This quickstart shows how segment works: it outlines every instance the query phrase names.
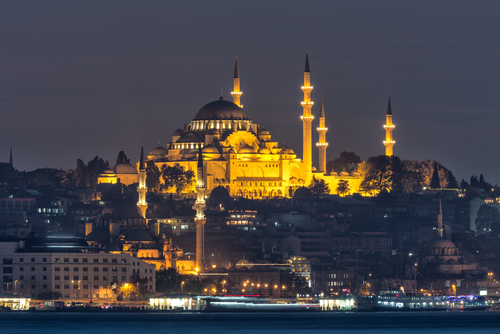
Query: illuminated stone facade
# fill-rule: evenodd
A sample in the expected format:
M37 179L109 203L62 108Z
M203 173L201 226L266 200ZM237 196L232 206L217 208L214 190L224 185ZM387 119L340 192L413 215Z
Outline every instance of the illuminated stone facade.
M149 153L147 159L154 162L161 171L163 165L179 164L187 170L197 171L198 152L201 147L203 162L203 178L207 196L217 185L226 188L231 196L251 198L290 197L290 189L308 185L313 176L326 181L330 188L330 193L336 193L337 184L340 179L348 180L352 193L358 192L362 177L357 171L351 174L344 172L337 174L326 170L326 132L324 110L322 109L318 131L320 131L320 141L317 145L320 153L320 165L317 172L312 166L312 122L314 118L311 111L312 107L310 77L308 57L306 54L306 64L304 74L304 95L302 120L303 128L304 159L298 158L293 149L272 140L270 132L252 121L241 107L241 95L238 65L236 62L233 82L234 86L232 94L234 103L224 100L222 96L216 101L209 103L202 107L191 121L173 133L172 140L164 147L158 146ZM194 186L185 192L194 193Z

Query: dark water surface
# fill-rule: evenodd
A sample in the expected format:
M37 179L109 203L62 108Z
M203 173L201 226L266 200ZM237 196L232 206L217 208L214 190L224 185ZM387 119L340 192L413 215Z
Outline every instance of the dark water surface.
M319 333L427 333L493 333L500 334L500 312L464 312L390 313L202 313L59 313L21 313L0 313L0 333L24 333L110 333L129 334L177 333L181 334L196 333L200 334L207 333L301 333L305 334L310 332Z

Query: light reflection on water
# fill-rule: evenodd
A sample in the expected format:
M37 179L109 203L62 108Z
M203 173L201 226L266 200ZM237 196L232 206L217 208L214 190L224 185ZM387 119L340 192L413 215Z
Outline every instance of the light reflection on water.
M428 334L448 332L459 333L500 333L500 312L470 312L462 313L438 312L416 313L201 313L48 313L22 313L0 313L0 332L25 334L34 333L103 333L138 334L144 332L148 334L159 333L177 333L181 334L198 333L252 333L291 333L304 334L312 332L318 333L371 333L424 333Z

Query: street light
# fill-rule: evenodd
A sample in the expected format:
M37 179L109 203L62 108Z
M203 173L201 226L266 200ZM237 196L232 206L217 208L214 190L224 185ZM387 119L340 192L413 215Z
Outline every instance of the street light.
M181 283L181 294L183 294L183 287L185 283L183 280Z
M222 292L223 294L225 290L224 287L226 283L226 280L224 280L221 282L222 286Z
M18 294L17 293L17 281L19 280L15 280L14 284L15 282L15 288L14 295Z
M488 272L488 274L487 274L489 278L488 285L488 296L490 293L489 289L490 290L491 281L493 274L493 272Z
M416 296L417 288L417 263L415 263L415 286L414 291Z

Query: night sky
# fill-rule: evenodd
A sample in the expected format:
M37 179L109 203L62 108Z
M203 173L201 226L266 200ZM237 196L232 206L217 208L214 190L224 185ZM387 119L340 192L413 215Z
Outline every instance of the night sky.
M8 161L9 147L13 146L15 167L20 170L30 170L41 167L74 168L78 157L86 162L97 155L114 164L119 151L123 149L133 163L138 160L142 140L147 152L160 143L164 146L176 129L189 122L203 105L219 98L221 88L226 99L231 100L234 59L238 54L243 104L249 118L271 131L272 139L291 147L302 158L302 125L300 121L305 50L309 48L314 119L313 129L317 128L320 100L324 97L327 127L328 161L338 156L341 151L354 151L363 159L384 153L383 139L387 93L391 93L396 155L403 159L435 159L454 172L458 180L483 173L488 182L499 182L500 156L496 150L500 141L500 1L204 1L0 1L0 161ZM318 140L314 130L313 143Z

